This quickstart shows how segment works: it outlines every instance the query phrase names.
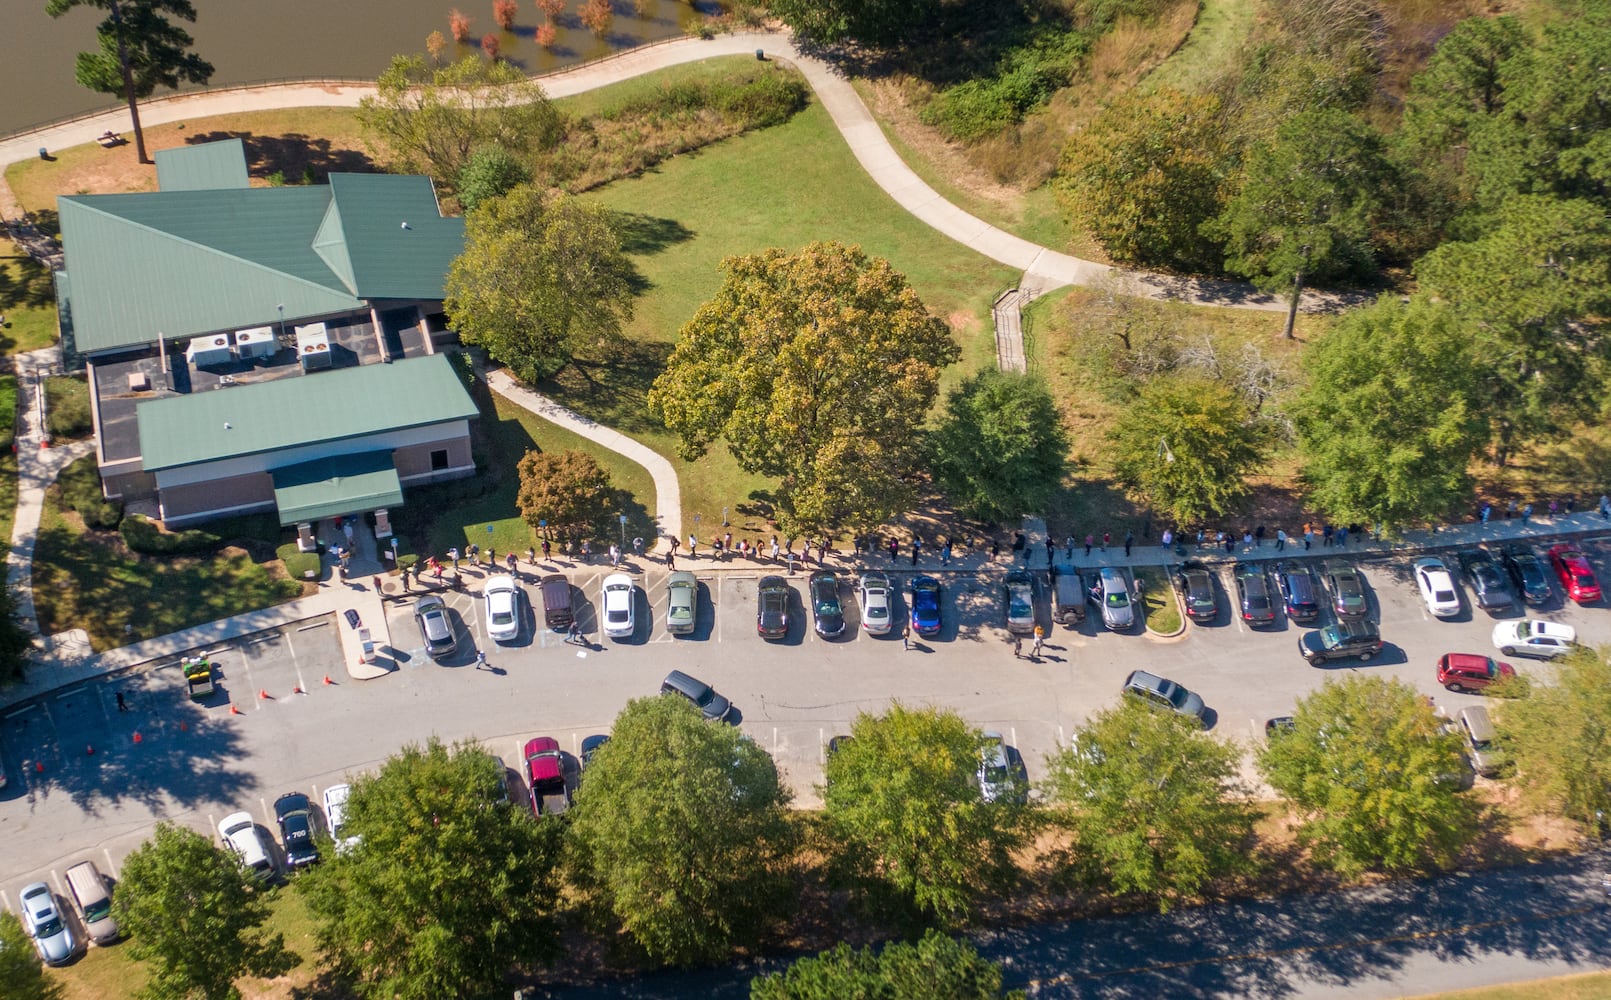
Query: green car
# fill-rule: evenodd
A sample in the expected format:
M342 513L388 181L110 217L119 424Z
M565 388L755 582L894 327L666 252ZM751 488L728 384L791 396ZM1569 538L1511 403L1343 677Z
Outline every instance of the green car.
M689 634L695 630L699 587L694 573L682 571L671 573L668 582L668 604L666 620L666 631L672 634Z

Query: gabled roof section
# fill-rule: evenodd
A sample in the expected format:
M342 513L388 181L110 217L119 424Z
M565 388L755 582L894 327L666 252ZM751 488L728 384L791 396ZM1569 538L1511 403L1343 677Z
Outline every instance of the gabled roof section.
M327 207L313 241L314 250L350 292L355 292L356 284L336 201L332 199Z
M329 202L329 189L321 187L189 191L59 197L58 202L63 243L73 276L71 298L77 351L86 353L150 343L160 336L179 338L278 320L280 304L287 320L355 309L362 305L311 248L311 239Z
M165 192L188 190L243 189L250 186L244 144L240 138L224 140L157 151L155 155L159 190Z
M442 217L430 178L416 175L332 174L329 179L334 213L339 215L339 230L326 219L318 238L331 241L320 247L320 256L338 274L344 270L336 265L337 237L347 260L353 294L365 299L396 298L441 299L448 268L464 247L464 219Z
M152 471L327 442L341 441L394 430L472 418L479 412L446 355L433 356L340 369L142 402L136 409L143 469Z

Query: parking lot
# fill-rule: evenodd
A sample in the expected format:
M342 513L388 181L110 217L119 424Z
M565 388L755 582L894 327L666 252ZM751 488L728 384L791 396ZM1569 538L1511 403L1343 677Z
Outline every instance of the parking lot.
M12 710L0 746L10 784L0 795L0 824L8 843L0 884L7 890L87 857L115 866L161 817L212 833L223 814L246 808L272 829L270 802L288 790L317 794L347 774L371 768L405 742L478 738L518 772L520 747L532 735L552 735L574 759L585 736L605 731L627 699L654 695L664 674L675 667L706 681L733 700L742 729L773 754L800 802L814 801L824 745L861 711L880 712L892 700L953 707L980 728L1000 731L1038 779L1044 759L1094 710L1112 704L1127 672L1141 667L1177 681L1204 697L1212 731L1248 746L1262 737L1264 720L1291 712L1296 701L1343 670L1403 678L1452 712L1482 698L1445 692L1436 685L1433 663L1446 651L1490 653L1492 624L1522 611L1474 612L1467 592L1459 617L1440 621L1429 615L1410 577L1410 558L1265 548L1266 568L1278 555L1311 567L1317 586L1327 557L1359 566L1386 647L1378 658L1312 668L1296 651L1307 628L1278 617L1270 628L1251 629L1232 613L1235 590L1228 566L1214 569L1219 616L1172 638L1106 631L1094 606L1079 627L1053 626L1042 657L1015 659L1005 626L1001 562L980 573L872 562L903 594L915 572L929 572L942 582L942 628L934 637L871 636L861 629L852 573L841 568L845 634L826 640L812 630L805 572L783 577L790 590L788 633L780 642L756 633L758 570L713 570L706 560L682 562L698 576L698 626L692 635L673 636L664 631L667 571L656 565L633 566L636 629L629 639L605 639L597 628L605 567L576 567L567 574L584 645L541 626L535 576L522 573L522 626L515 642L498 646L487 639L477 570L464 573L462 589L441 591L460 642L439 662L426 655L411 599L387 601L394 673L370 682L349 682L340 667L339 619L324 618L253 636L214 650L219 689L211 699L192 703L176 661L71 688ZM1563 604L1558 585L1551 603L1526 615L1574 625L1584 643L1611 642L1611 616L1606 607ZM1601 576L1611 565L1611 544L1591 539L1581 544ZM1540 671L1535 661L1511 659L1520 673ZM1049 609L1040 600L1036 619L1050 626ZM904 621L905 600L896 600L894 621Z

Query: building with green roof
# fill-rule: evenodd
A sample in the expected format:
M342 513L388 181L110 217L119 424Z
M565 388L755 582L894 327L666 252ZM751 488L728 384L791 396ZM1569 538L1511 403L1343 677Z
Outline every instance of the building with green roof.
M286 525L398 506L408 485L473 474L468 422L478 413L459 374L435 346L446 325L440 308L446 272L464 246L463 220L443 217L429 177L334 173L324 185L250 188L244 146L239 139L159 151L157 192L62 197L57 201L67 267L56 276L65 360L88 372L104 491L176 525L249 510L277 509Z

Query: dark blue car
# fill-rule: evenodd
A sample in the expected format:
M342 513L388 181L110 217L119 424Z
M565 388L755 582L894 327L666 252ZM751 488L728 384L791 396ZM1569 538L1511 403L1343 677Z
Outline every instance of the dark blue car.
M940 595L941 587L938 581L931 577L920 576L913 579L911 583L910 600L911 624L914 631L920 635L936 635L941 629Z

